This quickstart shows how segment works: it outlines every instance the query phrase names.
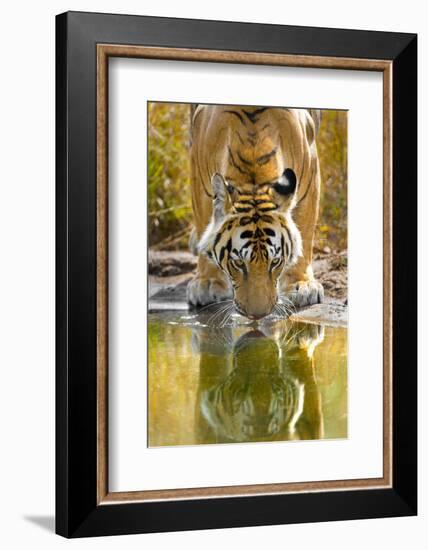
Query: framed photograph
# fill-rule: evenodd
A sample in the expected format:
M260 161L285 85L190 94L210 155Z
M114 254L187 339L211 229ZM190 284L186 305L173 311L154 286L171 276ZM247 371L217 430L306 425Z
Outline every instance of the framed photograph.
M409 34L70 12L56 16L57 337L56 406L56 531L64 537L74 537L415 515L417 510L416 325L416 133L417 36Z

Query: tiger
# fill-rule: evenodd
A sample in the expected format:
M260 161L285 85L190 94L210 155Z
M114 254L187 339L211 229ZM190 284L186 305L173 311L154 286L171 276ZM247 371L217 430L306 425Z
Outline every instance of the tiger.
M323 302L324 288L314 277L312 262L314 235L319 209L321 179L316 140L321 118L320 110L271 107L197 104L191 107L191 145L190 150L191 192L194 226L190 242L192 250L198 255L196 274L187 287L187 301L191 307L199 307L232 299L237 312L250 319L257 320L271 314L278 303L287 302L295 308Z

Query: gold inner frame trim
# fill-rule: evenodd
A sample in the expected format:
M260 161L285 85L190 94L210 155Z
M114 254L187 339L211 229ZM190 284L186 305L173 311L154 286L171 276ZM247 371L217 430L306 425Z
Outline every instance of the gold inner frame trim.
M97 49L97 501L98 505L107 505L111 503L232 497L286 493L386 488L392 486L392 278L392 62L383 60L369 60L353 58L345 58L194 49L98 44ZM158 490L146 490L123 492L109 492L108 483L108 61L109 57L119 57L247 64L316 68L376 71L383 73L383 289L383 476L378 478L267 484Z

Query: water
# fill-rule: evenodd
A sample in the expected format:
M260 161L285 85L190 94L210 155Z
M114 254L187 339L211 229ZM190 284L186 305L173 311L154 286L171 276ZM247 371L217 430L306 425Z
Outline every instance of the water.
M149 447L165 446L347 438L347 329L291 322L283 319L269 318L260 323L254 323L237 316L231 317L225 326L211 315L164 311L149 314Z

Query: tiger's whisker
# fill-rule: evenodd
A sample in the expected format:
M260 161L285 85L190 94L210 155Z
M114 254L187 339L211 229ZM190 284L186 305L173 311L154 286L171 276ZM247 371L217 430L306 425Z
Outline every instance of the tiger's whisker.
M229 302L233 302L233 300L231 299L228 299L217 302L214 302L202 307L197 309L197 313L199 313L206 310L207 309L217 307L222 304Z
M231 305L229 302L218 309L208 320L208 324L211 325L215 322L213 321L216 320L224 314L228 309Z
M231 317L233 311L233 307L232 304L226 309L225 314L225 315L222 322L221 321L220 327L224 327L229 321Z
M213 325L215 320L223 313L225 306L222 307L222 308L218 310L212 315L210 317L208 320L208 324L211 325Z

